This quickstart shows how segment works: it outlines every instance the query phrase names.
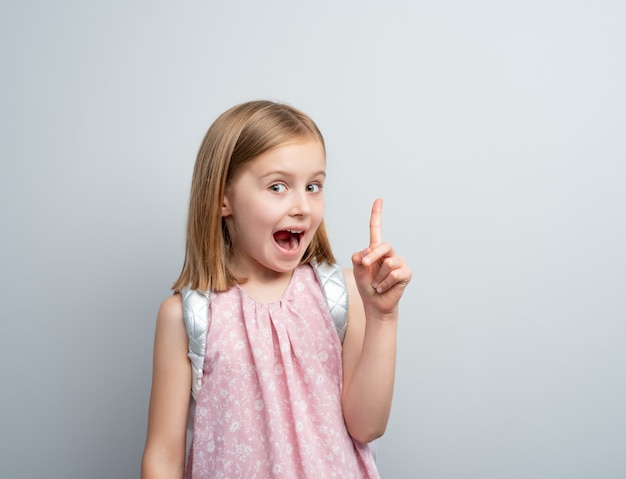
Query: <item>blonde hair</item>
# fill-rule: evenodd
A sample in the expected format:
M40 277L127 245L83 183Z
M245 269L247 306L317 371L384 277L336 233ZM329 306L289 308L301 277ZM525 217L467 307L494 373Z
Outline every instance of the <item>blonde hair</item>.
M187 227L186 251L182 272L171 288L178 290L188 286L193 289L220 291L226 290L242 280L234 276L229 266L230 252L233 240L222 214L222 206L226 187L249 162L267 151L301 139L312 139L317 140L325 151L323 136L315 124L307 115L288 105L267 101L252 101L235 106L219 116L206 133L198 153L193 173ZM313 261L335 263L323 220L303 256L302 263L309 263Z

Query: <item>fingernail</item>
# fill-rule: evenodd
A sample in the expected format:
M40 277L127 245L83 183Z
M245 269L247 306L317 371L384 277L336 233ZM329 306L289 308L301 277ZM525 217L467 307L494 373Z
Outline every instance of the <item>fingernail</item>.
M377 289L379 285L379 283L375 282L372 283L372 288L375 289Z

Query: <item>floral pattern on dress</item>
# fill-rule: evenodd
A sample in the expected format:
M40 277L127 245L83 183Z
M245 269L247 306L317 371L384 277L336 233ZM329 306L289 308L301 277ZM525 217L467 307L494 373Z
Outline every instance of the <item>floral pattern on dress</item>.
M227 479L293 478L346 479L378 478L378 472L368 446L352 439L347 432L341 409L342 366L341 345L319 283L311 266L303 264L295 270L288 287L280 300L269 303L258 303L238 287L211 295L209 329L204 363L203 384L196 401L193 440L188 461L186 477L190 479L218 478Z

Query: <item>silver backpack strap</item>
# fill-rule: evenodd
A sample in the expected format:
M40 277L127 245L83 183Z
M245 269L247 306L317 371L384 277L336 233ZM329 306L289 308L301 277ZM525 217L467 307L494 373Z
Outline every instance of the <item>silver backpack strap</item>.
M183 306L183 316L189 340L189 350L188 355L191 361L192 375L192 395L195 401L201 388L203 372L203 365L206 348L206 344L209 322L209 313L210 291L203 292L196 290L191 290L186 287L181 290Z
M346 283L341 267L335 264L311 262L313 267L330 310L337 333L342 343L345 337L348 323L348 296Z

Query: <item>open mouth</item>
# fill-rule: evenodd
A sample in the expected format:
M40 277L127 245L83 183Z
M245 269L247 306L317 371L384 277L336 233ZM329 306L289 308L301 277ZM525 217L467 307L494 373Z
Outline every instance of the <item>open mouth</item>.
M280 248L287 250L292 251L297 249L299 245L304 232L300 231L283 230L276 232L273 236L275 241Z

